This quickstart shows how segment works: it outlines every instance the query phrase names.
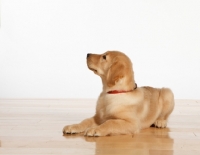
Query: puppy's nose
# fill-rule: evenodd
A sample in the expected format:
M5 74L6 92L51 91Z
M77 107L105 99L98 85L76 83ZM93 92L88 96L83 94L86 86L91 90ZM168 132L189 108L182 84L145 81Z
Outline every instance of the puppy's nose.
M92 54L90 53L88 53L87 56L87 58Z

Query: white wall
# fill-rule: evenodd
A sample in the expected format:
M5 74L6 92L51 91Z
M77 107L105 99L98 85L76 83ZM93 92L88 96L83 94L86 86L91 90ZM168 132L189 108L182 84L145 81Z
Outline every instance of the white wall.
M1 14L0 55L0 98L96 98L101 90L101 83L100 78L87 69L86 62L86 53L101 53L110 50L116 49L124 52L132 59L134 67L136 81L139 86L148 85L158 87L166 86L172 88L176 98L191 99L200 99L200 0L170 0L166 1L154 0L148 1L116 0L29 0L1 0L1 6L2 10Z

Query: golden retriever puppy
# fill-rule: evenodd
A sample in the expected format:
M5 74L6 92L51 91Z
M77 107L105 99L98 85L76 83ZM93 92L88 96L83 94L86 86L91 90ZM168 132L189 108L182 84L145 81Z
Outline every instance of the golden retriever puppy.
M133 134L138 132L142 129L150 127L153 123L157 127L161 128L165 128L167 124L167 120L169 116L173 110L174 106L174 96L171 90L167 88L140 87L138 89L134 79L134 74L131 61L125 54L117 51L109 51L105 53L100 55L96 54L87 54L87 62L88 68L96 74L101 77L103 86L102 91L98 99L96 107L96 113L93 117L83 120L81 123L72 125L65 126L62 133L79 133L84 132L85 136L102 136L124 134Z

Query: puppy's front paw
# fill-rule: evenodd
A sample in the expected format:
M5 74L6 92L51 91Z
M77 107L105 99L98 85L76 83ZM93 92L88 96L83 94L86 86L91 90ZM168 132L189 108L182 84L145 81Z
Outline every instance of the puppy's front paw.
M89 137L93 136L97 136L95 137L101 136L105 136L105 132L104 134L98 127L96 128L91 128L87 129L84 135L87 136L91 136Z
M72 125L69 125L64 127L63 130L63 134L72 134L84 132L83 128L80 126L82 125L76 124Z
M154 124L156 127L161 128L165 128L167 125L167 121L165 120L156 120Z

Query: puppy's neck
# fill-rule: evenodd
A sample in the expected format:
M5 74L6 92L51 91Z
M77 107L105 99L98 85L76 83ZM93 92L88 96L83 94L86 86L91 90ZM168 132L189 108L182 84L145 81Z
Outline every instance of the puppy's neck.
M121 92L125 91L123 92L135 90L137 88L137 84L135 82L134 78L130 79L129 79L125 77L119 80L119 81L115 83L115 85L110 87L108 86L107 85L106 81L103 77L102 80L103 88L103 92L106 93L114 90L119 91L123 91Z

